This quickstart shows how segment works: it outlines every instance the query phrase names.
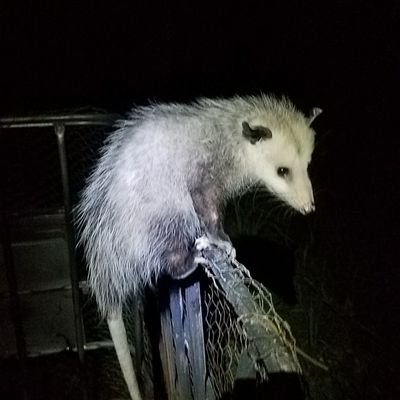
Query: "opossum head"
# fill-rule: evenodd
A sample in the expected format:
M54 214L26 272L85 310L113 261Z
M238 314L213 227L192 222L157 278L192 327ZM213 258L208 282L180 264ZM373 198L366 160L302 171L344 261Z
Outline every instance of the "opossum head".
M308 170L314 146L314 140L315 132L311 129L310 125L313 120L322 110L314 108L309 119L293 109L284 110L280 113L269 113L264 117L260 115L242 122L242 135L245 140L246 156L248 172L255 181L267 187L269 191L301 213L306 214L313 212L315 208L312 185L308 174Z

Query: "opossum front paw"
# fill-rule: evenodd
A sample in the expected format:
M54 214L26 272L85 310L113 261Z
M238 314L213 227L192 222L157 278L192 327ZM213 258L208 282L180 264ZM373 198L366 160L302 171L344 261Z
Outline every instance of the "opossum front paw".
M204 235L196 239L194 247L194 261L193 261L196 266L203 264L203 265L208 264L208 260L204 257L201 255L203 250L210 248L212 244L211 243L209 239Z
M212 244L207 236L204 235L195 240L195 249L200 252L201 251L211 247Z
M236 257L236 250L233 246L231 242L228 240L223 240L218 238L205 236L201 236L201 237L197 239L195 243L195 247L197 251L201 251L211 247L212 246L214 246L224 250L231 259L235 259Z

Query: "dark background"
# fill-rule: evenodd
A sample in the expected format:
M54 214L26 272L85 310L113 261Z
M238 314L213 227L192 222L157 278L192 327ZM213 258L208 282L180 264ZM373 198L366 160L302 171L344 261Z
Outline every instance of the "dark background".
M315 237L330 269L330 296L340 309L349 311L347 316L372 332L366 351L370 356L369 364L359 366L366 369L364 385L375 377L382 393L392 393L381 398L395 398L399 383L391 380L397 369L399 314L398 286L400 282L398 247L399 162L400 144L399 139L400 3L395 1L277 2L243 2L239 5L216 3L208 7L203 2L144 2L104 3L91 2L68 4L25 1L0 3L0 115L14 115L90 105L124 113L135 104L144 104L148 99L186 101L199 96L224 96L257 93L261 91L288 95L305 111L316 105L325 111L316 123L318 142L312 171L317 204ZM350 333L350 347L359 340L357 332Z

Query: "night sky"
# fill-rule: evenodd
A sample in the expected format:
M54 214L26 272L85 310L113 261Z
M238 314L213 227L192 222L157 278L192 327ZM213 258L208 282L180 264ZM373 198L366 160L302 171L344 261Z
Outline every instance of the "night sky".
M176 2L169 3L138 2L98 5L96 1L62 5L56 2L24 2L18 5L10 1L1 4L1 96L5 112L70 105L85 104L128 107L135 101L144 101L149 98L167 100L187 100L202 95L210 96L263 91L284 92L305 103L319 103L334 115L337 122L350 118L366 120L365 113L375 113L374 119L380 124L387 107L388 97L394 97L395 85L398 81L398 38L399 6L389 3L375 5L362 1L328 3L322 6L307 2L295 5L288 2L257 2L265 6L247 3L241 7L216 2L212 7L206 7L200 2L192 4Z
M363 1L307 2L269 1L214 4L207 8L203 2L110 2L101 5L96 2L72 2L62 5L57 1L2 2L0 8L0 116L90 106L126 113L134 104L144 104L147 100L186 101L202 96L225 96L256 93L261 91L287 95L305 111L316 105L325 110L315 125L319 135L312 173L319 211L340 226L335 232L337 242L343 244L326 256L332 258L339 253L347 270L355 266L365 273L354 290L361 293L356 309L357 316L375 330L380 340L398 342L400 308L398 297L400 274L398 229L400 140L398 103L400 84L400 1ZM336 227L320 225L321 241ZM400 348L397 343L388 353L392 354Z

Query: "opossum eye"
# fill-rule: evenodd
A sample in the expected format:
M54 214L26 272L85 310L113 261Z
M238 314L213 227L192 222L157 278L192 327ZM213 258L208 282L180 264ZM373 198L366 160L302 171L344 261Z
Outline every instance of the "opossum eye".
M277 167L277 172L278 176L282 177L283 178L288 178L288 177L290 173L290 169L286 167L279 167L278 169Z

